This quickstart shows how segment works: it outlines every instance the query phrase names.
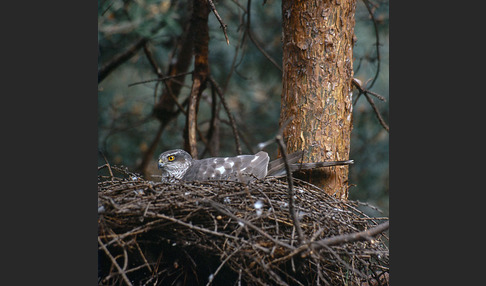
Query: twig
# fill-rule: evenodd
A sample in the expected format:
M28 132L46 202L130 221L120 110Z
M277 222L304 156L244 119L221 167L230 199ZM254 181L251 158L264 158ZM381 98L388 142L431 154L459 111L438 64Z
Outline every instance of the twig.
M154 71L159 77L159 78L164 76L163 75L162 71L158 65L152 53L149 48L147 43L145 43L143 47L144 52L148 60Z
M145 38L141 38L126 50L118 54L112 58L109 62L102 66L98 72L98 83L99 83L110 73L116 68L124 62L130 58L142 47L143 47L148 40Z
M125 272L128 266L128 256L125 245L123 244L122 246L124 261L123 267L122 268L123 272Z
M352 80L352 84L357 88L360 94L364 94L367 93L372 95L376 97L381 100L381 101L386 102L386 99L382 96L376 93L369 90L362 85L360 80L353 78ZM366 83L365 84L366 86Z
M235 121L232 114L231 113L224 97L222 90L212 76L213 75L209 75L209 80L211 84L212 84L220 98L224 108L227 114L230 121L233 133L234 134L237 154L240 155L242 154L241 146L239 140L239 136L237 130Z
M389 127L385 122L380 113L378 109L374 103L373 99L366 93L364 94L368 102L369 102L373 109L375 114L376 115L378 120L383 127L388 133L389 131Z
M375 34L376 38L376 49L377 65L377 69L374 77L372 82L369 86L370 89L373 86L377 79L380 71L380 63L381 63L379 47L379 34L377 24L372 11L371 12L371 8L369 6L370 4L368 0L363 0L363 2L365 5L369 13L373 23L374 27Z
M364 281L359 273L370 274L368 282L372 282L381 271L389 271L387 265L389 259L387 247L383 243L387 232L378 234L372 239L373 229L378 225L370 221L366 215L347 207L357 205L354 201L342 202L293 177L294 205L297 214L301 209L307 212L305 219L299 218L306 242L298 246L297 231L289 215L288 184L285 179L268 178L264 181L258 180L247 185L232 181L184 182L173 184L154 183L140 179L134 180L119 178L112 181L107 178L98 182L98 198L107 207L105 212L99 219L99 238L104 242L115 244L103 243L123 270L123 257L128 263L125 272L133 284L152 285L157 278L169 286L182 269L193 270L196 262L199 268L206 261L204 257L192 256L191 250L197 250L220 259L213 269L211 285L217 283L228 273L233 273L234 281L225 281L236 285L243 280L245 284L266 285L264 281L277 285L287 283L291 285L341 285L343 281L357 282ZM99 275L104 283L127 285L99 244L99 250L106 259ZM173 265L166 259L164 264L156 261L160 253L168 254L172 252L186 254L188 258L175 273L170 273ZM259 216L251 205L255 200L265 200L264 212ZM170 243L154 250L151 240L157 236ZM118 246L125 247L127 253L116 256L111 249ZM193 273L204 286L208 281L207 274ZM114 174L130 175L127 170L111 166ZM148 190L142 194L135 194L134 190ZM362 239L372 241L364 243L352 243ZM118 236L113 229L127 233ZM277 233L275 226L276 220L280 226ZM118 207L109 207L110 200ZM350 239L342 239L343 232ZM177 250L170 246L177 242ZM349 271L350 266L358 271ZM272 239L285 243L275 243ZM292 158L288 154L287 162ZM139 220L145 215L144 221Z
M294 198L293 183L293 179L289 164L287 158L287 154L285 144L283 141L282 135L278 134L275 138L282 154L287 175L288 186L289 204L289 209L290 215L297 232L299 245L304 242L304 236L300 225L299 220L296 214L294 206Z
M188 229L193 229L206 233L221 237L230 238L234 240L242 242L247 244L252 245L252 243L242 238L220 232L216 232L205 228L199 227L190 223L187 223L178 219L158 213L150 212L148 212L147 215L159 218L162 218L173 222L184 226L190 228ZM258 248L263 251L268 253L271 252L267 249L263 247L259 246Z
M289 123L293 120L294 116L290 116L292 117L286 119L281 125L278 130L276 136L280 134L281 136L283 133L283 131ZM275 142L275 138L274 138L267 140L268 141L258 143L257 146L258 150L262 150L268 146L269 145Z
M112 6L115 2L116 1L112 1L103 11L101 14L103 17L104 15Z
M108 250L101 240L99 236L98 238L98 242L103 250L110 259L113 264L117 269L119 273L120 274L127 285L133 286L132 284L126 275L126 274L119 265L115 259Z
M160 123L159 129L156 136L153 139L149 149L144 152L142 161L137 168L144 174L147 175L147 167L151 159L160 140L162 134L169 121L177 117L180 111L186 112L177 99L180 93L183 83L173 78L168 81L163 79L163 81L165 88L158 102L154 104L151 116L155 116ZM168 73L172 76L176 76L188 70L190 65L193 46L193 43L191 35L192 27L191 21L188 21L179 41L176 45L175 56L175 60L170 60L171 63L168 68ZM151 52L147 49L148 53L145 53L154 71L160 79L164 75L159 72L159 68ZM178 111L172 112L174 103L178 107ZM154 100L158 97L154 92ZM184 80L185 76L182 76L182 81Z
M219 138L220 132L220 121L219 116L220 104L218 104L216 92L212 84L211 93L211 118L209 122L209 128L206 134L206 139L209 143L202 153L201 157L203 157L206 151L209 150L210 155L215 158L219 152L220 142Z
M229 45L229 39L226 31L227 27L226 23L225 25L218 13L212 0L208 0L209 4L211 8L211 9L215 15L221 26L221 27L223 30L227 45Z
M339 256L336 252L332 250L332 248L326 245L324 246L336 259L336 260L346 267L347 269L360 276L361 278L366 279L367 279L367 276L365 275L360 271L352 267Z
M104 237L108 238L109 237L115 237L104 245L108 246L118 241L120 241L126 237L140 233L146 232L146 231L150 230L152 226L163 221L164 220L156 220L147 223L141 226L135 228L125 233L120 235L116 234L112 235L105 235Z
M242 48L240 44L237 45L235 45L235 51L230 69L227 73L227 76L225 81L223 85L223 93L226 93L226 90L229 82L236 67L241 63L241 58L237 65L237 61L240 49ZM243 39L242 38L241 35L239 40ZM243 33L243 38L244 36L244 31Z
M200 96L202 93L202 86L204 85L199 76L193 78L193 85L189 96L189 100L186 119L185 136L184 135L185 140L184 147L188 150L192 157L196 159L198 158L197 145L196 135L197 123L197 113L199 102Z
M360 81L354 78L353 77L352 84L358 89L359 93L355 101L355 104L361 94L364 94L367 100L372 107L380 123L388 133L389 131L389 127L385 122L380 113L373 100L369 95L370 94L374 96L383 101L386 101L386 99L380 95L376 93L372 92L367 89L363 87Z
M151 272L153 271L149 264L149 263L146 258L144 254L143 253L142 248L141 250L140 246L136 240L137 239L133 239L133 241L136 247L139 252L140 255L144 262L144 264L140 266L145 266Z
M365 231L358 232L347 234L335 236L327 238L317 241L309 242L300 246L287 255L274 260L269 263L275 264L281 261L285 261L302 252L310 247L317 249L329 246L358 241L368 240L372 237L379 234L384 231L388 229L389 225L388 221Z
M220 204L208 199L206 199L202 201L206 203L207 203L223 214L228 216L231 218L248 226L267 238L274 242L274 243L289 249L294 249L296 248L288 244L274 238L264 231L259 228L248 221L238 217L230 212L224 209Z
M106 164L102 166L98 167L98 171L99 170L105 166L108 168L110 175L111 180L113 180L114 177L110 164L109 164L107 159L103 152L100 150L98 150L101 155L102 155L104 160Z
M242 248L242 246L241 244L238 248L225 258L213 274L213 278L205 285L208 286L212 284L212 282L216 276L222 268L227 261Z
M250 19L251 9L251 0L248 0L247 9L247 32L248 36L250 39L255 45L260 52L277 68L280 70L278 71L282 71L282 69L272 57L262 48L254 38L250 27L251 23L251 17Z
M303 232L300 225L299 220L296 214L294 206L293 178L289 163L288 164L287 156L286 147L282 137L283 131L289 123L293 120L293 116L285 121L280 127L276 136L275 135L275 139L278 145L284 161L284 165L286 170L288 186L289 206L289 210L292 221L295 228L297 232L299 245L305 242ZM269 142L259 143L259 147L264 148L262 147L269 144Z
M274 216L275 226L275 230L277 237L279 234L279 227L277 214L275 212L275 207L273 205L271 200L266 193L261 190L257 190L267 199L267 201L270 206L271 211Z
M163 121L165 122L160 122L159 127L156 134L147 150L143 155L142 160L138 169L142 171L142 173L144 173L147 167L153 156L160 139L167 123L167 121Z
M240 123L239 125L238 123L238 133L239 137L243 142L244 146L249 150L250 154L254 154L257 152L255 152L253 147L245 136L248 135L248 131L244 123ZM232 127L231 122L228 122L230 121L224 119L220 119L221 123L223 123L229 126L230 127Z
M146 80L133 83L129 84L128 87L129 87L141 84L158 81L164 81L170 79L179 77L184 76L188 74L192 74L194 72L192 71L188 72L185 72L174 75L162 77L155 79Z
M242 274L242 270L240 267L238 277L238 286L241 286L241 278Z
M385 231L389 228L389 221L386 222L364 231L353 233L340 235L327 238L317 241L311 243L312 246L318 248L346 243L358 241L364 241L369 240L373 237Z

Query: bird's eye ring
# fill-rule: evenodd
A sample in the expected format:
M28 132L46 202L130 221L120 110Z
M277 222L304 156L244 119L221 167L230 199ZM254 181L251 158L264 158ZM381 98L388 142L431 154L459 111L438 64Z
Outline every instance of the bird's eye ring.
M175 157L172 155L168 156L167 158L169 162L174 161Z

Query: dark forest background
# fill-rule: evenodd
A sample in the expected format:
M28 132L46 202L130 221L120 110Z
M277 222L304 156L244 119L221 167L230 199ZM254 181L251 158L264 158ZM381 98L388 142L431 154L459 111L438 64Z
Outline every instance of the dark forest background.
M98 148L111 164L127 166L130 170L137 170L159 128L159 122L153 115L154 104L158 101L164 84L153 81L141 82L158 78L144 49L148 49L162 72L166 74L174 54L175 48L191 15L188 7L192 1L141 0L137 1L98 1L98 38L99 50L98 65L100 70L132 47L134 52L106 75L98 84ZM282 33L282 19L281 2L273 0L263 1L214 1L217 11L226 25L229 45L214 13L209 14L209 70L214 79L223 90L227 104L234 117L240 136L243 154L256 152L258 144L273 137L279 128L280 103L282 74L278 67L282 61L281 37ZM375 110L364 96L358 96L359 90L354 90L353 126L350 158L356 161L350 168L349 182L352 186L349 192L349 199L362 201L378 207L388 217L389 173L389 135L377 118L377 110L386 124L389 116L389 24L388 1L357 1L355 34L357 40L354 47L354 75L367 89L383 97L387 102L374 98ZM164 129L148 170L149 174L157 175L155 159L162 151L183 147L184 114L180 113ZM234 136L226 113L220 105L220 116L219 156L236 156ZM200 102L198 116L198 128L203 135L208 131L211 118L212 98L211 88L207 88ZM177 101L182 105L190 92L192 78L187 75ZM210 157L203 142L198 140L199 157ZM266 149L272 159L277 157L277 145ZM104 159L100 154L99 165L104 164ZM143 46L135 46L143 40ZM367 209L371 214L376 215L373 210Z

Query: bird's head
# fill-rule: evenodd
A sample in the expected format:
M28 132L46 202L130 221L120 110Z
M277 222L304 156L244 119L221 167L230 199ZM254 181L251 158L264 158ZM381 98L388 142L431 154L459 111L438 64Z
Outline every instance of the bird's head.
M162 170L162 177L171 177L179 179L183 177L187 170L192 164L192 158L190 154L183 150L179 149L174 149L176 150L171 150L164 152L159 156L158 161L158 168Z

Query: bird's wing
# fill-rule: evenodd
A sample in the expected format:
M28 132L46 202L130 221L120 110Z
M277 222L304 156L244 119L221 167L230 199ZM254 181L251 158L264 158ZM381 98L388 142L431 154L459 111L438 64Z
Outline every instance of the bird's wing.
M191 181L220 180L235 180L245 182L251 181L256 178L264 178L267 173L267 167L269 159L268 154L262 151L254 155L241 155L234 157L218 157L199 160L194 160L193 163L184 176L182 180Z

